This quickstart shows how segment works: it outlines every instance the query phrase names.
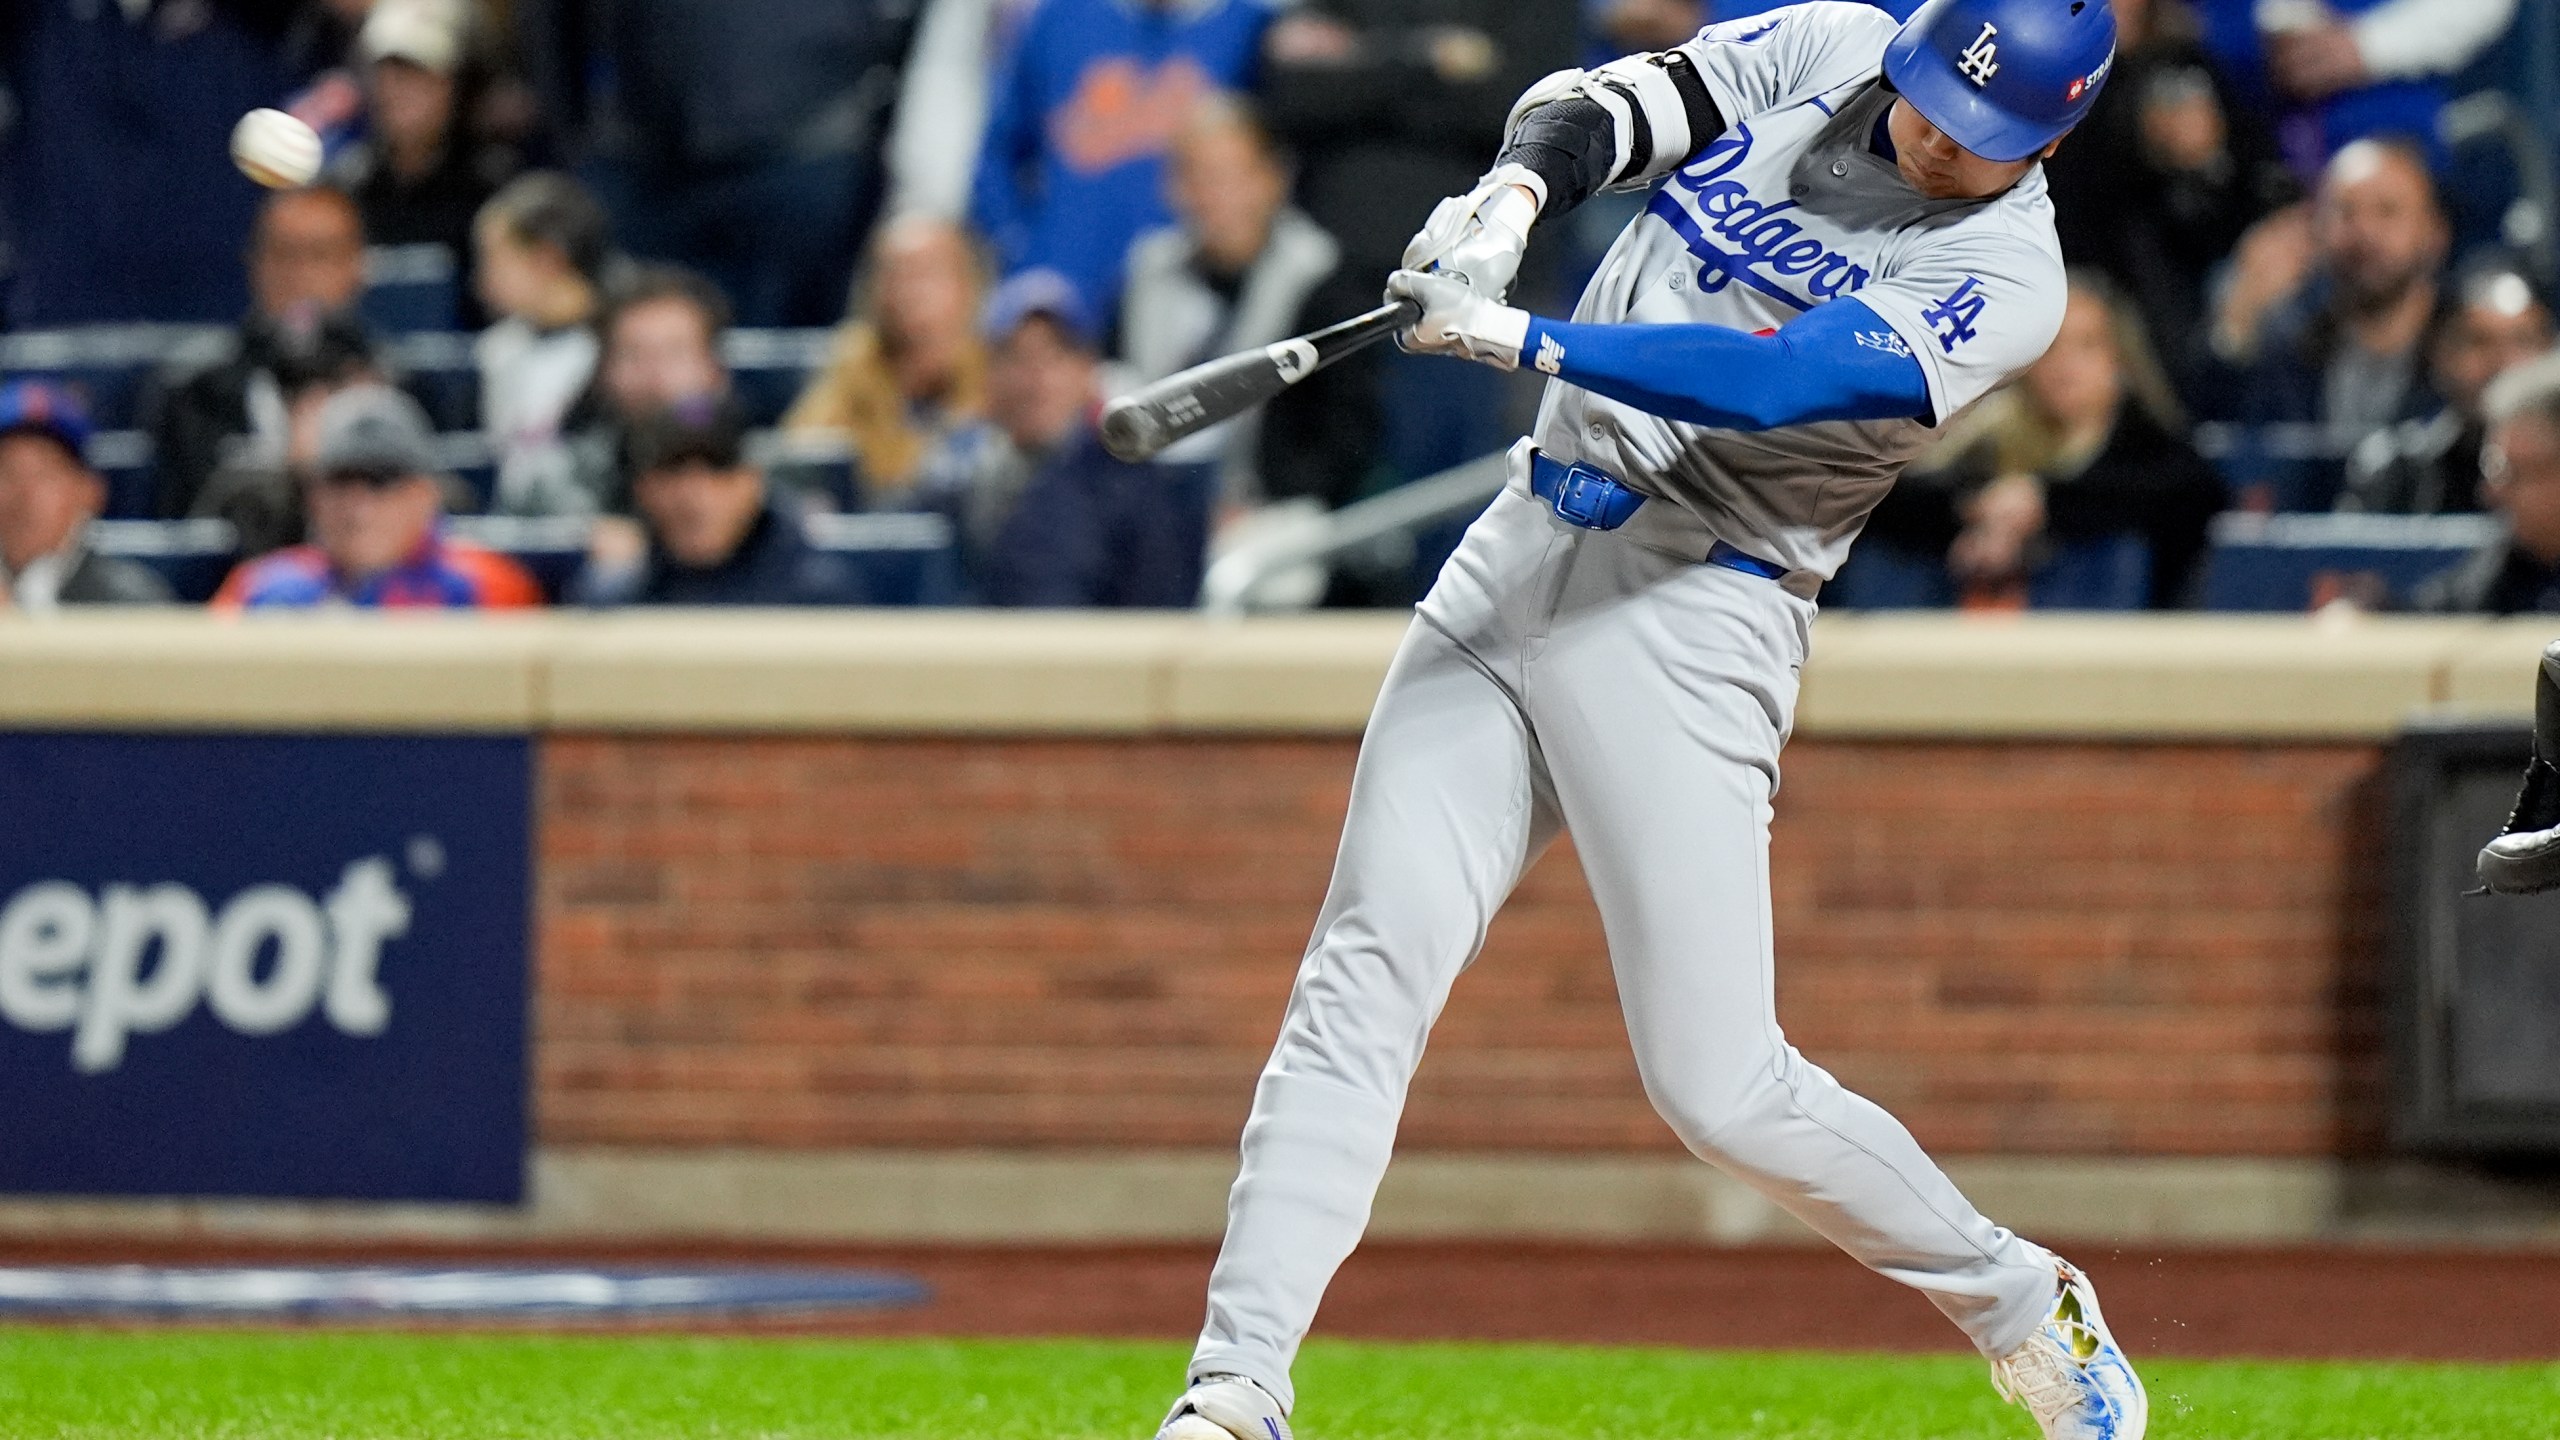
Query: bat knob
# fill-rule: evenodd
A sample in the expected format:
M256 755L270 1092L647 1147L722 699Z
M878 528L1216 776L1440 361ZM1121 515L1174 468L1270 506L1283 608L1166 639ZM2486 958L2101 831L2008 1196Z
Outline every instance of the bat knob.
M1153 408L1131 397L1122 397L1106 405L1101 418L1100 431L1104 448L1116 458L1126 462L1144 461L1155 455L1164 446L1163 424Z

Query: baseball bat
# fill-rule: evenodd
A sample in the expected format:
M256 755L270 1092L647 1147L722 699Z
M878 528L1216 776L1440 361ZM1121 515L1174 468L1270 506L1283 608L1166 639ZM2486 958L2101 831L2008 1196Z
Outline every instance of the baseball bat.
M1143 461L1182 439L1264 403L1326 365L1387 338L1419 320L1422 308L1412 300L1399 300L1330 326L1183 370L1109 403L1100 421L1104 448L1122 461Z

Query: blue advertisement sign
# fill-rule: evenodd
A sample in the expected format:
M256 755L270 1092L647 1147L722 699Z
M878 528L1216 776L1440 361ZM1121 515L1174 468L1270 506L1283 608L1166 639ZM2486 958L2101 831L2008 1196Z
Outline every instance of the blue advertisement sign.
M526 1139L531 757L525 738L0 734L0 1192L520 1202Z

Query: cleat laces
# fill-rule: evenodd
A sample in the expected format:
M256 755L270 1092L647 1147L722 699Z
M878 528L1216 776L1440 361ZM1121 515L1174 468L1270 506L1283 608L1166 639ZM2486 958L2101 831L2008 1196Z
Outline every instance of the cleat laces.
M2560 767L2548 760L2537 758L2529 763L2517 802L2501 832L2501 836L2544 831L2560 826Z
M2105 1349L2104 1337L2086 1319L2077 1292L2066 1283L2045 1328L1992 1366L1995 1389L2004 1400L2023 1405L2049 1434L2055 1421L2084 1405L2095 1415L2113 1417L2114 1402L2086 1377L2085 1366Z

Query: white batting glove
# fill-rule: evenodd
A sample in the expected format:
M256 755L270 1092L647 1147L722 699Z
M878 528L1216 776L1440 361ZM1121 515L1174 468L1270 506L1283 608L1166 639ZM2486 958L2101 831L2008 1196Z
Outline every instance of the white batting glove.
M1442 200L1403 253L1402 268L1420 271L1434 270L1464 278L1488 298L1504 299L1521 263L1528 231L1545 203L1545 182L1524 166L1514 163L1495 168L1470 193Z
M1506 371L1517 369L1530 319L1528 312L1492 300L1459 277L1401 269L1392 275L1386 291L1390 299L1413 299L1425 308L1421 319L1398 337L1398 344L1408 352L1446 355L1492 365Z

